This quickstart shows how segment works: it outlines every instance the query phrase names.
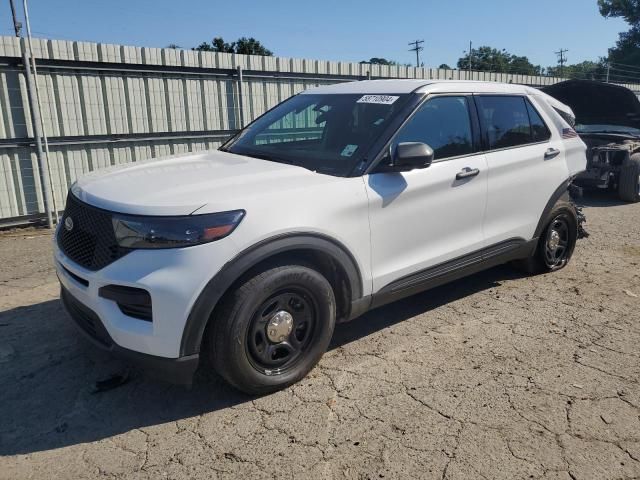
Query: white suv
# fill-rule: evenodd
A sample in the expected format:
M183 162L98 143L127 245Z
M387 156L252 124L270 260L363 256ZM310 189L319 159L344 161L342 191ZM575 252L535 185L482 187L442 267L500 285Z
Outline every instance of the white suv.
M552 271L563 267L572 255L579 228L577 213L567 194L572 177L586 168L585 146L561 115L572 115L571 109L531 87L493 83L414 80L380 80L325 86L298 94L270 110L215 151L150 162L141 162L89 174L72 186L56 237L55 262L62 287L61 297L75 322L96 344L136 362L174 382L189 384L204 353L214 369L236 388L251 393L265 393L299 381L313 368L328 347L336 322L350 320L376 307L498 264L516 260L531 270Z

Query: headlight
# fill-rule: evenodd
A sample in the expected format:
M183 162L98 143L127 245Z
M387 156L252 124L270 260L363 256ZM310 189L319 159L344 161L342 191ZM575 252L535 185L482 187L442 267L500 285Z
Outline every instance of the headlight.
M119 214L115 214L112 221L116 238L119 246L134 249L155 249L184 247L206 243L221 239L229 235L241 221L245 214L244 209L226 212L200 215L172 217L151 216L149 217Z

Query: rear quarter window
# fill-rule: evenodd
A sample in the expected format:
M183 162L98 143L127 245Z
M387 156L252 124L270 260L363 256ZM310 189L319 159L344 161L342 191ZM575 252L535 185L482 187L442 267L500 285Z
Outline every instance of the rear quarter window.
M525 102L529 116L531 127L531 138L532 142L540 142L545 141L550 139L551 133L549 129L542 118L534 107L528 99L525 99Z

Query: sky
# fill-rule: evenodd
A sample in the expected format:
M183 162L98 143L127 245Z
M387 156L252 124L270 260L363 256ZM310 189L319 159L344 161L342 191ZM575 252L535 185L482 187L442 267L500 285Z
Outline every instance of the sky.
M604 19L599 13L596 0L422 0L327 0L305 1L251 0L218 2L211 0L29 0L29 13L34 36L56 39L79 40L140 46L163 47L173 43L189 49L218 35L231 42L242 36L253 36L278 56L349 61L358 61L380 56L403 63L415 63L415 53L409 51L408 41L425 40L422 58L425 66L436 67L443 63L454 66L472 40L475 47L484 45L507 50L511 53L526 56L534 63L544 67L557 65L556 51L566 48L569 64L606 56L608 48L614 45L619 32L629 29L622 19ZM9 4L5 0L0 7L0 34L13 34ZM23 0L16 0L20 11Z

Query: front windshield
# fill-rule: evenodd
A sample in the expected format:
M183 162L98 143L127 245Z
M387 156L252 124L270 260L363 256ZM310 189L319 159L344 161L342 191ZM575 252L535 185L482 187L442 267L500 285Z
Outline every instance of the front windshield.
M635 128L627 126L619 125L597 124L590 124L586 125L580 124L575 125L575 130L579 133L618 133L634 135L640 135L640 129Z
M318 94L302 94L293 97L274 108L251 124L221 148L225 151L272 161L291 164L322 173L338 176L347 176L364 157L369 149L408 100L408 95Z

